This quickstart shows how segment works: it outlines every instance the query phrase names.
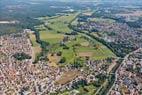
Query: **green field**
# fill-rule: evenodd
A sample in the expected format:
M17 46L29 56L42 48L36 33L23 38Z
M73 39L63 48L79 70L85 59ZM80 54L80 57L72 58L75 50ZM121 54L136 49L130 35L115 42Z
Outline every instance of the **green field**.
M92 43L92 44L97 45L98 45L98 49L94 50L93 48L94 53L95 51L94 57L96 60L105 59L109 57L116 57L116 55L109 49L104 45L103 44L99 42L87 35L83 34L80 35L82 35L89 39ZM80 50L82 50L81 48ZM90 50L92 50L91 48Z
M42 25L36 26L35 28L39 31L40 35L40 39L43 41L48 42L52 45L56 43L60 43L58 42L62 41L63 37L64 37L64 33L68 32L72 32L72 31L68 26L71 21L79 14L77 13L71 13L73 14L69 14L61 16L47 17L40 17L39 20L40 20L45 23Z
M68 38L73 40L70 40L65 43L65 45L70 49L63 49L63 47L58 44L54 45L51 50L53 52L57 52L61 51L62 53L62 57L65 57L66 58L68 63L73 63L76 58L77 56L78 58L77 54L78 52L76 51L80 50L78 49L82 47L82 48L85 46L81 46L80 43L84 42L88 42L88 41L84 39L79 36L71 36ZM83 51L85 52L89 51L87 50L89 49L85 50ZM74 46L78 44L80 46ZM73 39L74 37L76 39Z
M67 14L62 16L48 17L39 18L43 23L44 21L44 25L45 27L41 27L43 30L46 26L47 26L51 29L46 29L46 30L51 32L51 31L64 33L73 31L68 27L68 26L71 21L79 14L77 13L73 13L71 14Z
M49 53L53 53L56 54L59 52L61 52L62 53L60 57L66 59L66 62L64 63L73 63L76 58L84 58L88 57L93 60L100 60L105 59L109 57L115 57L115 55L105 46L94 39L84 34L79 33L78 35L70 35L70 36L65 34L65 33L69 33L73 31L67 26L71 23L71 24L75 24L77 23L77 19L75 19L78 14L79 13L69 13L71 14L62 15L51 17L40 17L39 20L40 20L44 23L42 25L36 26L35 27L39 32L40 36L40 40L43 41L47 42L50 44ZM67 49L64 48L64 46L61 46L61 43L65 37L68 37L68 40L65 42L64 43L65 47L67 47ZM33 43L33 46L36 46L36 41L35 43L34 38L31 38ZM97 49L96 47L97 45Z
M79 57L85 58L88 57L93 60L100 60L105 59L111 57L115 57L115 55L106 47L100 43L93 39L95 43L91 43L87 40L82 37L84 35L77 35L79 36L75 36L76 40L72 39L74 40L68 40L70 41L66 42L66 46L70 48L68 49L62 49L64 48L59 45L59 44L53 46L55 47L52 47L51 51L53 52L57 52L61 51L62 53L62 57L64 57L69 60L66 61L69 63L73 63L76 58ZM94 44L99 45L99 48L94 47ZM85 44L86 42L86 46Z
M52 45L58 43L63 40L64 35L62 34L57 33L55 32L41 31L40 32L40 39L43 41L48 42Z
M35 34L31 33L29 33L29 35L31 42L34 48L35 47L40 45L36 42L36 39Z
M33 52L32 57L33 61L36 60L37 56L41 53L41 49L40 44L36 42L36 39L35 34L31 33L29 33L29 35L33 48L32 46Z

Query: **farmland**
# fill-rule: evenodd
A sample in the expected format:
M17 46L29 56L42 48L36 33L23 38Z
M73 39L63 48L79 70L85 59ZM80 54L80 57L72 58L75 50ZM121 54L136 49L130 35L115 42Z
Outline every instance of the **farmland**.
M32 45L32 48L34 52L33 51L32 58L34 62L39 54L40 54L41 50L40 43L39 45L36 41L36 38L34 33L29 33L29 37L31 41Z
M78 58L80 58L84 60L85 62L86 58L88 58L92 60L101 60L103 59L115 57L115 54L114 54L105 46L99 42L87 35L82 33L76 33L71 29L69 28L69 24L74 25L75 25L79 22L77 22L77 16L80 14L78 13L70 13L66 14L49 17L40 17L36 19L41 20L39 21L43 22L43 24L36 26L35 27L35 28L39 33L40 40L45 42L49 43L49 48L48 46L49 51L48 52L47 57L51 66L57 67L57 65L63 65L58 63L62 63L67 64L70 63L74 63L74 61ZM33 46L37 47L38 46L33 36L31 36ZM76 34L71 34L74 33Z

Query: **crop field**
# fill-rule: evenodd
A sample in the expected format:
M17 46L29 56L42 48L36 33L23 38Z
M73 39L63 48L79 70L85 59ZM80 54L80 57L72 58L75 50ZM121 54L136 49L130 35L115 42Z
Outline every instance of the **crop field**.
M47 29L51 32L51 31L64 33L73 31L68 27L68 26L71 21L79 14L77 13L73 13L71 14L67 14L62 16L50 17L44 17L41 19L40 17L40 20L44 22L45 26L49 26L48 27ZM48 29L49 28L51 29Z
M64 33L73 31L68 27L68 26L71 21L76 17L78 13L71 13L73 14L69 14L61 16L47 17L40 17L39 20L40 20L45 23L42 25L36 26L36 28L40 33L40 39L46 42L49 42L51 45L59 42L62 41L62 40L64 36L63 32Z
M62 34L57 33L55 32L41 31L40 32L40 39L43 41L50 43L52 45L56 43L58 43L63 40L64 35Z
M31 33L29 33L29 36L32 43L33 47L35 47L39 45L36 41L36 39L35 34Z
M57 53L58 52L62 52L61 58L62 57L63 57L67 59L67 63L73 63L77 56L77 52L79 49L80 48L86 47L86 49L89 45L89 42L83 38L82 39L80 35L76 36L70 36L69 39L71 39L64 44L68 47L68 49L64 49L63 47L58 44L54 45L51 50L51 52ZM82 45L80 44L81 42L82 44ZM87 51L89 49L88 47ZM85 45L86 43L86 46L83 45Z
M56 53L61 52L62 53L61 57L63 58L64 56L66 60L66 63L73 63L74 60L76 56L75 57L75 52L73 51L73 47L71 46L65 45L70 48L66 49L65 49L61 46L58 44L56 44L53 46L52 47L50 50L51 53Z
M104 45L100 43L96 40L87 35L83 34L80 34L87 38L89 39L87 40L89 40L91 44L95 45L96 48L94 49L95 48L90 48L88 49L91 53L91 51L94 52L93 57L95 60L99 60L104 59L111 57L115 57L116 55L109 49ZM83 51L87 49L86 48L79 48L79 51Z
M57 67L57 65L62 58L64 58L65 64L72 63L77 59L75 58L82 58L86 59L86 57L93 60L100 60L105 59L109 57L115 57L115 55L105 46L89 36L88 36L84 34L78 33L78 35L67 35L64 33L69 33L73 31L68 27L69 23L74 24L78 23L77 22L76 15L77 17L78 13L71 13L69 14L56 16L50 17L40 17L39 20L40 20L44 23L42 25L36 26L36 29L39 31L40 35L40 40L43 41L48 42L50 45L49 52L47 56L50 62L50 65L56 67ZM37 46L34 36L31 35L32 43L33 41L33 46ZM55 57L60 51L61 55ZM63 41L66 37L68 38L65 42ZM62 41L64 45L61 45ZM50 54L56 54L54 55L50 56L52 55Z
M40 53L41 51L40 43L39 45L36 41L36 39L35 34L31 33L29 33L29 36L33 47L32 48L34 52L33 52L32 56L33 62Z
M85 58L88 57L91 59L96 60L100 60L105 59L110 57L114 57L115 56L109 49L98 42L96 40L96 45L97 43L98 47L97 49L96 46L94 47L95 46L88 41L82 37L80 36L82 35L75 36L76 39L75 40L71 37L69 38L73 40L70 40L64 44L68 47L68 49L64 49L63 47L58 44L53 47L52 47L51 51L55 53L59 52L63 52L62 53L61 57L64 57L68 60L65 62L69 63L73 63L76 58L79 57Z

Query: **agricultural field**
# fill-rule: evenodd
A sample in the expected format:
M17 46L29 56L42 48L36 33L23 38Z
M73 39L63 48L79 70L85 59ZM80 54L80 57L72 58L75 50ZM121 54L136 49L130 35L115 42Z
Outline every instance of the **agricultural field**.
M77 19L76 16L80 13L70 13L70 14L54 16L52 17L43 17L37 18L43 22L43 24L41 25L35 26L36 30L38 30L40 35L40 40L45 42L49 43L49 51L47 55L48 61L49 59L50 66L58 67L58 65L63 65L58 63L63 63L67 64L70 63L74 63L74 61L78 58L82 58L80 59L86 60L86 58L88 58L92 60L100 60L112 57L115 57L115 55L106 47L105 46L94 39L84 34L79 33L75 35L68 35L65 33L71 33L74 31L68 27L69 24L74 25L77 23ZM36 39L31 35L32 43L33 41L33 46L37 46L37 44L34 40Z
M61 58L65 58L66 59L66 63L73 63L76 58L83 58L85 60L87 58L94 60L100 60L108 58L115 57L115 55L106 47L100 43L93 39L92 38L93 42L93 43L90 41L84 38L84 36L80 34L80 35L73 36L69 36L67 41L63 44L65 45L58 44L54 44L56 45L52 46L51 50L48 52L56 54L60 52L61 52Z
M71 32L73 31L68 27L68 26L71 21L79 14L77 13L73 13L71 14L67 14L62 16L58 15L60 16L46 17L41 17L37 19L41 20L44 24L43 25L35 26L35 28L39 31L40 35L40 39L43 41L48 42L52 45L59 42L63 40L64 34L64 33Z
M62 34L57 33L55 32L41 31L40 34L40 39L43 41L50 43L50 45L52 45L58 43L63 40L64 35Z
M90 57L88 56L92 57L89 55L84 55L86 54L82 55L80 55L78 54L82 52L79 52L78 52L81 47L83 48L84 46L84 48L87 47L85 48L89 47L89 42L83 38L79 35L75 36L71 36L67 38L69 39L64 43L64 45L57 44L52 47L51 52L57 53L58 52L62 52L62 53L61 57L67 59L68 64L69 63L73 63L76 58L79 57L85 57L87 56ZM88 50L87 49L83 51L84 53L88 53Z
M41 52L42 48L41 50L40 43L39 45L36 41L36 38L34 33L28 33L33 47L32 46L33 52L32 57L33 61L35 61L37 57Z
M63 41L63 40L66 35L64 34L68 32L72 32L72 31L68 26L71 21L79 14L77 13L71 13L73 14L68 14L61 16L45 17L40 17L39 20L40 20L44 23L43 25L35 26L35 27L39 32L40 36L40 40L43 41L47 42L49 43L51 48L56 47L59 49L57 50L61 50L57 47L61 47L57 45L59 44L59 43ZM63 55L70 59L72 55L73 57L74 55L72 49L68 50L64 50L63 52ZM58 62L56 61L55 60L56 58L55 56L55 58L53 62L51 60L53 60L51 56L50 55L50 54L47 56L51 63L50 65L54 65L55 66L55 61L56 63ZM59 59L61 58L57 58L57 60Z
M94 56L95 60L99 60L113 57L116 57L116 55L109 49L104 45L91 37L85 34L82 34L85 38L89 40L89 42L95 46L95 49L92 50L96 53L92 56ZM80 50L82 50L81 48ZM89 50L91 50L90 48Z
M72 31L68 26L71 21L72 23L72 19L73 21L79 13L72 13L70 14L62 15L50 17L43 17L41 18L40 16L39 20L40 20L44 23L43 27L38 28L38 29L43 28L41 30L46 28L46 31L48 31L52 32L50 31L54 32L52 31L62 33L71 32Z

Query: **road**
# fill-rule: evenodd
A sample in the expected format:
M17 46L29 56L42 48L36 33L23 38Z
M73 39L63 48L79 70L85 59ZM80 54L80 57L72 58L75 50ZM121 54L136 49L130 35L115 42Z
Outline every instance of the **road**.
M128 54L123 58L120 59L124 59L123 60L121 64L118 68L115 73L115 81L112 86L109 90L107 94L105 95L109 95L110 91L112 90L115 85L115 83L117 80L118 75L117 74L118 71L125 63L126 65L125 61L129 56L130 55L140 50L141 49L142 49L142 48L141 48L140 48L136 50L131 52ZM141 58L140 60L142 60Z

